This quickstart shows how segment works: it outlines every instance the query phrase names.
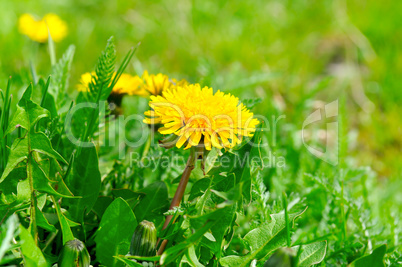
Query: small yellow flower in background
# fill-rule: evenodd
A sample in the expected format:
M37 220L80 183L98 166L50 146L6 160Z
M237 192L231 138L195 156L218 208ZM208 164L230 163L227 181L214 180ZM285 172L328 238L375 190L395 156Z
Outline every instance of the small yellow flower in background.
M154 75L156 74L148 74L148 70L145 70L142 76L143 82L143 88L150 94L155 96L157 95L161 95L163 91L172 88L176 86L182 86L188 84L187 80L182 79L184 80L179 81L175 79L171 79L166 75L161 73Z
M128 74L123 73L120 77L113 89L112 93L125 94L132 95L147 96L147 93L141 86L143 82L141 78L138 76L132 76Z
M131 95L135 95L146 96L147 92L141 87L142 81L138 76L133 76L129 74L123 73L113 88L111 94L117 94L124 95L126 94ZM85 92L89 91L89 85L92 79L96 75L94 71L90 73L88 72L81 75L80 83L77 86L77 90L80 91ZM112 79L112 81L116 74L115 72Z
M67 24L56 15L51 13L45 15L41 20L37 20L30 14L24 14L20 16L19 21L19 29L20 33L28 36L32 40L37 42L44 43L48 41L48 33L50 32L51 37L54 42L58 42L65 38L67 34Z
M86 92L89 91L89 85L91 81L93 76L95 76L95 72L88 72L81 75L80 82L77 86L77 90L82 92Z
M145 112L146 117L143 121L148 124L163 124L164 127L159 128L158 131L163 134L173 134L177 136L176 145L179 148L187 143L186 149L203 143L208 151L213 147L220 148L230 148L241 143L243 136L253 136L259 121L253 117L253 113L248 110L235 96L218 91L214 94L212 88L207 87L201 88L200 84L186 84L183 86L178 86L165 90L162 96L151 96L151 100L149 104L152 110Z

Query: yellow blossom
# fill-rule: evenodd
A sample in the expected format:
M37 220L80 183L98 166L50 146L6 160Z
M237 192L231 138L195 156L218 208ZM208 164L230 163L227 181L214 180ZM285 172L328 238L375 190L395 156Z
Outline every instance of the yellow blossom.
M178 148L182 147L186 143L186 149L203 143L208 151L213 147L220 148L229 148L241 143L243 136L253 136L259 121L253 117L253 113L248 110L235 96L218 91L214 94L212 88L207 87L201 88L200 84L185 84L187 85L170 88L164 91L162 96L151 96L151 100L149 104L152 110L145 112L146 117L143 121L148 124L164 124L158 131L163 134L173 134L178 136L175 141Z
M41 20L37 20L30 14L24 14L20 16L19 21L19 29L20 33L26 35L31 39L38 42L43 43L47 42L48 38L49 31L53 41L58 42L65 38L67 34L67 24L56 15L51 13L45 15Z
M111 94L118 94L125 95L123 94L134 95L138 95L143 96L147 95L147 92L139 86L142 84L142 79L137 76L133 76L129 74L123 73L113 88ZM80 82L77 86L77 90L85 92L89 90L89 85L92 79L96 75L95 72L89 73L88 71L81 76ZM112 81L116 74L115 72L112 79Z
M155 95L161 95L163 91L176 86L182 86L186 84L188 84L188 82L184 79L179 81L175 79L170 79L167 75L160 73L156 74L148 74L148 70L145 70L142 77L143 81L143 86L142 84L143 89L150 93L148 94Z
M93 76L95 76L95 72L91 72L91 73L88 72L81 75L80 82L77 86L77 90L82 92L86 92L89 91L89 85L91 81Z

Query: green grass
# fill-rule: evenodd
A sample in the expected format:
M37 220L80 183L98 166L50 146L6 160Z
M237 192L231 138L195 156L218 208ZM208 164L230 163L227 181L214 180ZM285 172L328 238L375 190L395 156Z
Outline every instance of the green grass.
M52 145L50 152L57 151L69 164L64 163L56 154L43 155L21 148L27 156L0 185L0 217L2 229L18 224L36 234L29 216L36 213L39 240L38 247L49 262L55 262L65 240L73 236L85 242L94 264L100 264L96 251L115 245L119 255L127 255L130 237L123 221L132 224L132 232L141 219L153 220L158 230L158 237L173 235L164 257L165 262L208 265L249 263L255 258L260 266L280 247L293 247L299 265L309 265L305 257L310 250L319 251L312 256L324 257L319 266L344 266L364 256L381 267L383 244L387 244L384 263L388 266L398 266L401 261L401 229L399 215L402 211L402 164L401 92L399 77L402 72L400 3L396 1L169 1L43 1L1 1L0 6L0 67L0 88L5 96L8 78L12 75L10 115L8 120L1 118L0 132L6 132L24 92L33 79L31 65L39 77L38 84L33 85L32 101L48 110L49 116L38 123L10 133L2 143L0 174L4 172L17 137L36 140L31 128L44 133ZM166 167L158 165L155 170L130 165L130 151L157 161L188 153L177 149L165 150L155 145L133 148L112 146L113 138L106 138L106 146L80 150L66 139L63 126L72 101L76 104L85 101L75 88L82 73L92 71L110 36L114 36L116 48L116 71L131 48L142 42L124 72L140 75L145 68L151 73L166 73L171 77L182 78L231 93L243 100L260 98L251 110L266 117L285 115L278 123L277 131L262 131L262 144L271 144L252 153L263 157L274 153L285 160L287 166L243 169L214 167L204 176L198 165L193 172L185 196L177 218L176 229L172 226L169 233L162 231L162 224L185 164ZM322 103L328 103L339 98L339 165L333 166L313 156L301 142L300 133L304 120ZM18 32L18 16L26 12L41 16L49 12L56 13L68 23L69 33L66 39L54 46L59 64L52 68L47 44L34 43ZM19 247L27 236L24 230L7 234L2 230L0 236L10 246L2 260L10 259L15 265L21 262L21 251L28 258L35 254L25 246ZM42 162L45 176L54 181L50 186L63 196L80 195L86 199L61 198L48 188L33 194L25 177L41 174L32 160ZM98 131L83 132L82 125L93 117L91 111L84 110L73 121L73 133L97 140L116 124L111 119ZM122 111L124 115L141 114L147 109L147 99L128 95L123 100ZM105 236L96 236L100 224L120 233L120 247ZM144 125L133 121L124 129L126 138L134 140L144 131ZM280 246L267 243L268 238L259 232L272 227L280 230L275 237ZM102 264L118 266L118 261L110 257ZM52 75L49 90L44 94L48 75ZM3 96L0 101L0 111L7 110ZM118 210L130 211L128 216L118 216ZM9 236L15 236L18 243L14 248ZM364 258L352 264L364 267ZM300 213L308 207L294 222L290 217ZM211 236L220 242L218 246L210 241ZM91 195L92 188L99 189L99 194ZM51 203L60 202L60 211ZM14 212L18 216L6 221ZM155 141L162 137L156 133ZM122 160L120 154L128 155Z

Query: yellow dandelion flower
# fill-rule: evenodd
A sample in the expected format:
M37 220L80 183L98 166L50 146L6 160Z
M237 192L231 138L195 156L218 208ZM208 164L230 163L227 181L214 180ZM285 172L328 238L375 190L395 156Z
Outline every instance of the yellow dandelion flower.
M175 79L170 79L167 75L160 73L156 74L148 74L148 70L145 70L142 77L143 81L143 88L152 95L161 95L163 91L176 86L182 86L189 83L187 81L183 79L184 80L179 81Z
M127 74L123 73L115 85L112 92L115 93L122 94L135 95L139 95L143 96L147 95L147 92L142 88L139 86L142 84L142 80L140 77Z
M137 76L133 76L129 74L123 73L113 88L111 94L118 94L125 95L123 94L144 96L148 94L141 86L142 82L141 78ZM81 75L80 83L77 86L77 90L80 91L85 92L89 91L89 85L92 79L92 78L96 76L95 72L88 72ZM115 77L116 73L114 73L112 79Z
M19 29L20 33L28 36L32 40L37 42L44 43L48 41L48 35L49 31L53 41L58 42L65 38L67 34L67 24L56 15L51 13L45 15L41 20L37 20L30 14L24 14L20 16L19 21Z
M200 84L189 84L191 85L178 86L164 91L162 96L151 96L151 100L149 104L152 110L145 112L146 117L143 121L148 124L164 124L158 131L163 134L173 134L177 136L175 141L178 148L182 147L187 142L185 149L203 144L208 151L213 147L220 148L230 148L241 143L242 138L246 136L253 136L259 121L253 117L253 113L248 110L235 96L218 91L214 94L212 88L207 87L201 88Z
M186 80L185 79L179 80L172 78L173 87L174 86L180 86L182 87L189 84L190 83Z
M80 83L78 84L77 85L77 90L82 92L86 92L89 91L89 85L92 79L92 77L96 75L95 72L88 72L83 74L82 74L80 79Z

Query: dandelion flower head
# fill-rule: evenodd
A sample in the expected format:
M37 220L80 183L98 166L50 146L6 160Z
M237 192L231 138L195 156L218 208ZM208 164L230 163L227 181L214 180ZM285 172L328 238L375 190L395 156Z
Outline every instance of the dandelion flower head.
M248 110L235 96L218 91L214 93L212 88L206 87L201 88L200 84L187 84L182 86L178 86L165 90L162 95L152 96L149 104L152 110L145 112L146 117L143 121L148 124L164 124L158 131L163 134L173 134L177 136L176 141L176 147L180 148L186 143L186 149L192 146L198 146L201 142L208 151L213 147L220 148L230 148L241 143L243 137L248 136L253 136L259 121L253 117L253 113Z
M67 33L67 25L60 17L52 13L50 13L45 15L42 19L37 20L30 14L24 14L20 16L19 21L19 29L20 33L28 36L32 40L37 42L44 43L48 41L48 37L49 31L53 41L58 42L62 40L66 37Z
M142 88L147 91L150 95L161 95L163 91L172 88L176 86L182 86L186 84L188 84L188 82L184 79L179 81L175 79L171 79L166 75L161 73L155 74L149 74L147 70L145 70L142 76L143 82Z
M112 94L116 94L125 95L125 94L132 95L137 95L144 96L148 93L143 89L141 87L142 82L141 78L137 76L133 76L129 74L123 73L117 82L114 86L112 90ZM89 85L94 77L96 76L95 72L89 73L88 71L81 76L80 82L77 86L78 91L86 92L89 91ZM112 79L115 77L116 73L114 73Z

